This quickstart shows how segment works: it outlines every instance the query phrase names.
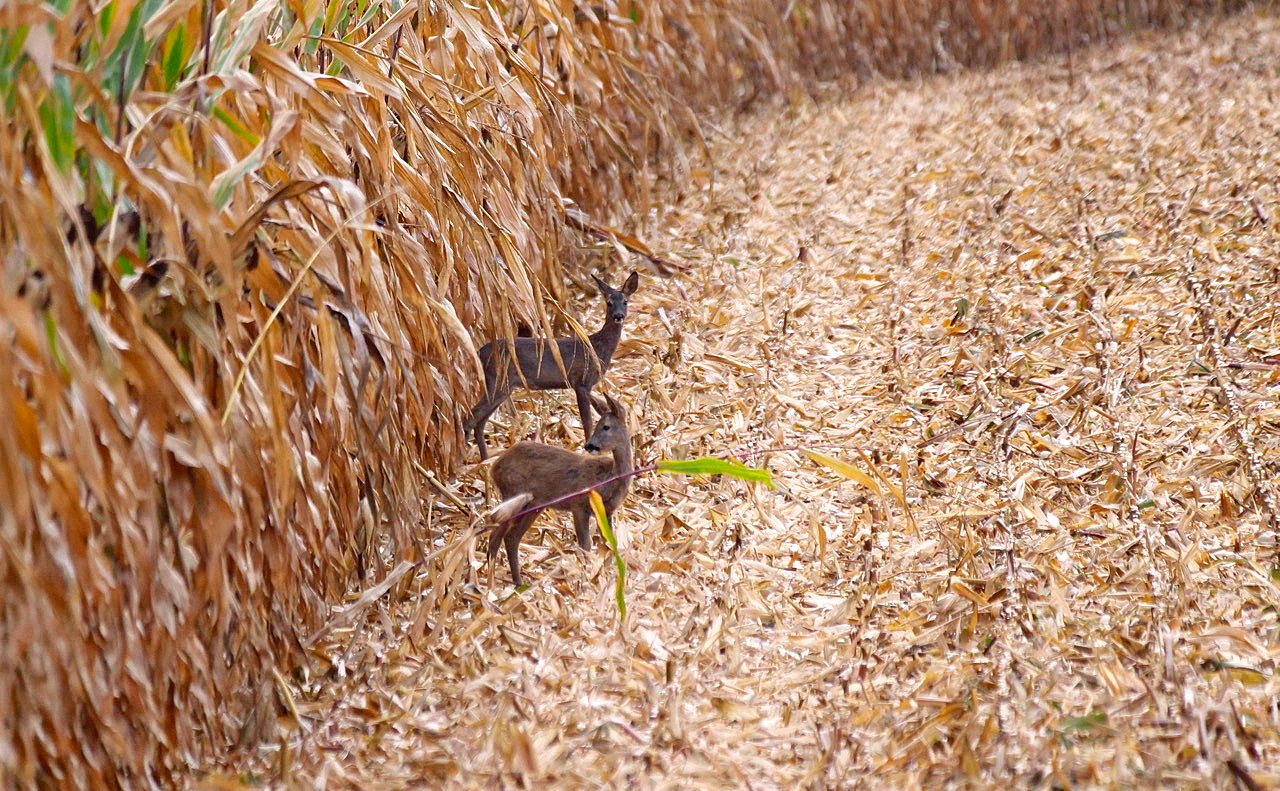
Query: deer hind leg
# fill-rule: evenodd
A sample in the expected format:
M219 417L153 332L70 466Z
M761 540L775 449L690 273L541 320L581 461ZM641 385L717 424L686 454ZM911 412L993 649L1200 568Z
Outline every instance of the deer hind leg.
M488 419L492 414L510 395L509 391L499 390L495 392L487 392L485 397L473 408L470 415L464 423L464 433L472 433L482 461L487 459L487 448L484 441L484 429Z
M497 524L490 533L486 553L487 560L492 561L496 556L499 549L503 544L504 538L509 533L513 523L509 521Z
M580 385L574 387L578 408L582 422L584 431L584 443L590 440L593 428L592 406L590 401L591 387Z
M508 561L512 576L513 583L517 588L522 584L518 553L519 544L524 534L534 522L540 511L535 511L519 518L512 523L508 523L508 530L501 536L497 530L490 538L489 555L491 560L496 554L500 545L505 545Z

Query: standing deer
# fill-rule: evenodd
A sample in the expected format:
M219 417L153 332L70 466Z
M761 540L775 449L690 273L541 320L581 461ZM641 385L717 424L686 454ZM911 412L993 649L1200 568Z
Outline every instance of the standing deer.
M491 477L504 500L523 494L532 495L524 515L502 523L490 535L487 557L492 562L501 546L505 545L514 586L520 587L521 583L518 549L521 538L545 508L572 512L578 547L590 550L592 538L590 524L593 514L587 493L553 504L555 500L589 488L595 488L602 498L606 514L610 517L628 495L633 467L631 440L623 407L610 396L604 400L592 395L590 402L600 414L600 420L586 444L586 449L592 453L610 451L610 456L581 454L538 442L522 441L505 451L492 467Z
M472 410L464 425L464 433L473 433L482 460L488 459L483 430L490 415L519 387L535 390L574 389L585 437L592 436L592 422L589 397L593 388L607 371L621 336L623 322L627 314L628 300L638 286L638 272L633 272L620 290L615 290L596 276L591 275L607 304L603 327L588 337L589 343L577 337L552 339L519 337L488 342L479 351L486 382L486 394ZM553 343L558 350L563 369L552 351Z

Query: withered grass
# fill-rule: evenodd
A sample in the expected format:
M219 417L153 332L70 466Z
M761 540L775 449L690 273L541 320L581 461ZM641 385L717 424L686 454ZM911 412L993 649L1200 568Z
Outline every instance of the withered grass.
M0 702L2 782L24 788L167 786L232 754L251 774L209 773L206 783L401 784L411 779L666 782L781 784L849 771L926 772L949 749L968 771L1030 775L1050 741L1061 760L1037 771L1166 771L1219 779L1228 742L1235 772L1264 779L1274 743L1256 700L1271 689L1269 647L1265 480L1274 465L1269 281L1268 72L1239 22L1206 25L1178 57L1152 42L1117 56L1138 82L1113 84L1097 54L1023 70L894 88L880 80L1036 56L1240 5L1214 2L662 3L553 4L177 2L0 4L0 411ZM566 273L619 266L563 228L565 209L632 231L691 267L680 279L648 279L613 387L631 401L644 459L802 442L849 461L878 482L870 494L786 453L769 459L788 489L777 496L715 481L646 480L627 508L633 620L622 634L612 622L610 569L527 547L534 592L498 605L475 567L476 485L449 483L465 450L457 426L480 386L473 348L494 335L565 328ZM496 427L573 444L561 404L531 397ZM853 72L864 88L769 122L772 97L817 92L815 79ZM1062 668L1089 668L1076 637L1099 669L1084 693ZM765 112L744 126L710 119L724 107ZM1066 660L1027 637L1048 628ZM1174 115L1181 101L1224 122ZM1079 605L1081 574L1099 591ZM1127 211L1131 237L1111 235ZM1042 107L1017 93L1039 85Z
M503 568L489 578L473 546L432 545L455 558L449 608L439 606L440 579L419 578L408 601L375 604L315 645L313 676L292 688L297 712L250 766L274 787L397 788L413 782L436 787L788 788L845 787L1268 788L1280 781L1275 481L1280 460L1280 279L1275 218L1279 78L1273 67L1280 22L1250 16L1074 56L1036 65L908 83L883 82L727 122L710 135L716 188L675 196L654 242L691 267L684 276L645 282L609 382L632 406L638 461L800 445L845 461L861 474L847 480L791 451L764 457L780 486L775 493L727 480L644 478L614 522L627 535L628 621L618 624L607 554L575 555L568 522L545 519L522 553L530 590L514 596ZM571 401L526 397L509 429L574 442ZM434 516L444 536L465 535L470 517L436 496ZM449 487L460 499L480 498L483 486L474 472Z

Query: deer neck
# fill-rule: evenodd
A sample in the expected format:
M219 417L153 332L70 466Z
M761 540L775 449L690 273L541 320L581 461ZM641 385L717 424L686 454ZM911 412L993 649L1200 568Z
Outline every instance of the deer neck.
M612 451L612 469L605 474L612 482L601 488L600 493L605 502L607 511L611 513L619 506L626 497L631 487L631 478L630 474L633 470L632 453L629 440L623 448L617 448Z
M633 461L631 443L629 440L621 447L615 448L612 452L615 474L623 474L633 472Z
M590 336L592 346L603 368L608 368L614 353L620 340L622 326L621 322L616 322L607 316L604 325L595 333Z

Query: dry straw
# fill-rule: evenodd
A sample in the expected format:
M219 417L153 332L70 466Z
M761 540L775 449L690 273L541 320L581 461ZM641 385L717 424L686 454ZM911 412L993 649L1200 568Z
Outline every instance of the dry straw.
M1280 437L1280 251L1275 230L1277 143L1277 19L1245 16L1034 65L907 83L879 83L731 123L708 136L719 166L715 191L671 203L663 245L691 269L639 291L610 381L632 406L638 463L745 448L801 445L824 454L770 453L775 492L718 479L644 478L613 520L627 565L625 622L614 603L616 571L606 551L577 555L567 520L532 535L521 551L529 589L514 596L504 569L459 580L455 607L436 607L432 580L401 600L384 599L319 642L311 676L295 684L297 712L254 760L237 766L282 788L514 787L743 788L1272 788L1280 781L1276 662L1280 650L1273 499ZM574 443L571 400L528 397L510 420L513 436L538 431ZM463 534L469 516L437 497L437 522ZM449 484L462 497L480 491L478 473Z
M455 624L442 616L469 601L466 532L441 536L435 495L461 454L460 415L476 391L475 341L525 324L553 330L545 305L563 298L562 255L580 258L561 227L570 198L597 229L645 209L657 174L699 178L674 142L697 132L696 109L731 104L854 69L864 76L928 72L1040 53L1150 24L1168 24L1215 3L904 3L662 3L553 4L190 2L10 3L0 6L0 253L0 410L0 561L5 587L0 627L0 768L7 784L24 787L136 787L177 782L190 767L275 734L275 714L298 717L298 703L281 673L329 657L326 636L354 633L384 590L409 591L411 563L429 581L409 629L420 645L433 645ZM757 421L727 402L701 405L707 420ZM354 583L361 592L336 624L325 618ZM725 535L742 529L704 503ZM902 458L881 460L887 479Z

